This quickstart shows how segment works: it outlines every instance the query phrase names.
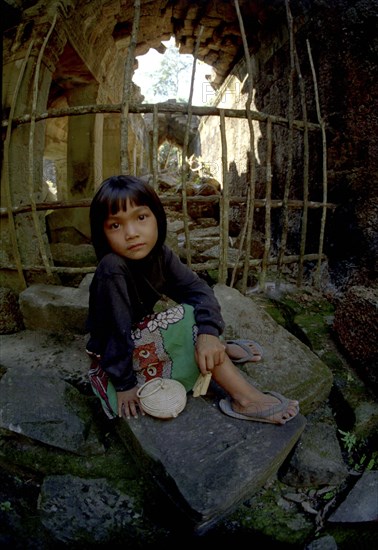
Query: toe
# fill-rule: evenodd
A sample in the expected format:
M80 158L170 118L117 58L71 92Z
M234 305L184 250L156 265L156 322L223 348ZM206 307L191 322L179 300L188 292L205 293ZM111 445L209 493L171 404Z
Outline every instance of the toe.
M288 420L295 417L298 413L299 411L299 407L290 404L284 414L283 417L285 420Z
M246 344L247 346L251 351L254 355L256 355L260 356L261 353L259 348L251 342L251 343Z

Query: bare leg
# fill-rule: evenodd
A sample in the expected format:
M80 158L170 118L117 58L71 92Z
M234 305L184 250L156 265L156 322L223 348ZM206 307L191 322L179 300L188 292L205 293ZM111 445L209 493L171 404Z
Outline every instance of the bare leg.
M261 392L246 380L239 369L235 366L227 355L223 363L214 368L212 372L213 378L232 398L232 407L235 412L252 415L258 411L264 411L279 403L278 399L271 395ZM296 416L299 410L298 401L294 400L289 400L289 404L286 410L271 415L267 418L273 422L279 424L284 424L288 420Z

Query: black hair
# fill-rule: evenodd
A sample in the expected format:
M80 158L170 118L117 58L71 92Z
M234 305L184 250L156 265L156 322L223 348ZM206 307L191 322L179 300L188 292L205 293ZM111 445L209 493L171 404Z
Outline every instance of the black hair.
M110 177L103 181L93 197L90 208L90 222L92 243L98 260L111 251L104 232L104 223L110 214L116 214L119 210L127 211L127 199L132 204L138 206L148 206L157 219L158 237L154 250L162 246L165 242L167 230L167 223L166 214L160 199L155 191L149 184L134 176L119 175Z

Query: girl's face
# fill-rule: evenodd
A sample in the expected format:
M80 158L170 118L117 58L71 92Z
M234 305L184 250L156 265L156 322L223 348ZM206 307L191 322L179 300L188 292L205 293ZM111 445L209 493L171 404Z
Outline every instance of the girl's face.
M156 217L148 206L138 206L131 203L127 199L127 211L120 210L115 214L110 214L104 223L104 232L109 245L114 253L125 258L133 260L140 260L146 257L154 247L158 238L158 229Z

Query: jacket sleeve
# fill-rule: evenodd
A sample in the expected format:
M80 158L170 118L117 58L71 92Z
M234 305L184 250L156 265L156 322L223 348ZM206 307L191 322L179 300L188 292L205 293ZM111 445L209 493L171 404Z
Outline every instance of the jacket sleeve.
M165 261L165 266L164 268L166 281L164 291L167 296L179 303L185 303L193 306L196 323L198 327L198 334L208 334L219 336L223 333L225 324L221 314L221 309L213 291L209 285L194 272L184 264L176 254L169 247L164 247L165 253L164 257Z
M115 387L116 391L124 391L136 387L137 381L132 364L134 345L131 335L132 323L132 312L127 280L124 274L118 271L111 273L100 271L93 281L90 291L89 318L89 328L91 336L87 346L89 351L93 351L101 356L100 365L107 374Z

